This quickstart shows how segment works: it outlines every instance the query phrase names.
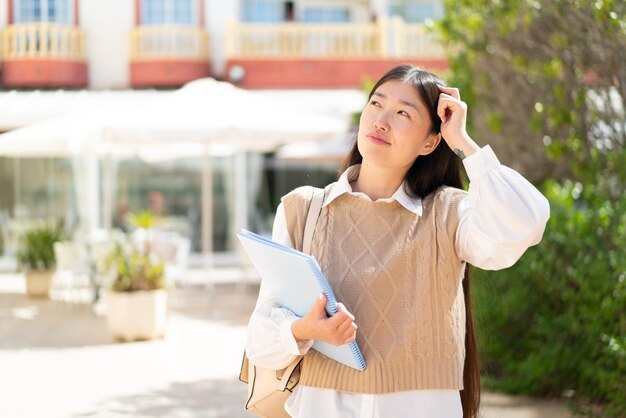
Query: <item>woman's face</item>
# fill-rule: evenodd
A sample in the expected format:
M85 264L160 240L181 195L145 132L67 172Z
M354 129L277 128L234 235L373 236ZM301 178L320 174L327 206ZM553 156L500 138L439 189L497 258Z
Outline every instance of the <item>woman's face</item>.
M408 170L418 156L427 154L433 151L439 143L440 134L430 134L431 122L429 113L412 86L401 81L394 80L385 83L378 87L365 107L361 115L358 134L358 148L363 158L363 163L374 164L382 167Z

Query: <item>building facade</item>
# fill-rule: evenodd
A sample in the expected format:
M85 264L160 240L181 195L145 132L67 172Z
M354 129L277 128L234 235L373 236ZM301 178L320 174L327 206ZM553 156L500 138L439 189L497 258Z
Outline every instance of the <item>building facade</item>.
M398 62L412 62L434 70L445 70L447 66L443 52L427 29L428 22L441 16L444 10L439 0L109 0L1 0L0 8L2 88L76 88L107 89L161 87L176 87L196 78L211 76L254 88L312 88L358 87L365 77L372 77Z

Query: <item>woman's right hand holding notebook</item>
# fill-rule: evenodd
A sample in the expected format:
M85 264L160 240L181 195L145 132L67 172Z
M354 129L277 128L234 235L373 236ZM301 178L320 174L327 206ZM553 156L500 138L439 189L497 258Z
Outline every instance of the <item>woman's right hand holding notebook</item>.
M305 316L300 319L293 322L291 329L296 341L311 340L320 340L335 346L338 346L349 343L355 340L357 327L354 315L351 314L341 302L337 304L339 309L337 313L329 318L325 310L326 302L326 298L324 294L320 294L316 301L315 305L309 310Z

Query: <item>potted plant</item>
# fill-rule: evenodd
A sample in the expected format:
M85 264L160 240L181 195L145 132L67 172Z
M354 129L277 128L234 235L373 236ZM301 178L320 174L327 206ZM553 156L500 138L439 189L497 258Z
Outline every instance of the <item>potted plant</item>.
M141 239L137 242L131 242L128 237L122 242L117 242L105 262L105 266L111 273L111 278L105 297L108 327L115 338L126 341L160 338L164 336L167 319L168 304L164 276L164 263L158 259L151 249L151 240L150 231L156 221L155 215L147 211L130 215L131 223L139 229Z
M28 229L19 236L18 241L18 247L16 255L19 268L24 272L26 284L26 294L30 297L47 297L51 286L53 274L56 264L56 260L54 250L54 244L63 239L63 232L60 224L42 223Z

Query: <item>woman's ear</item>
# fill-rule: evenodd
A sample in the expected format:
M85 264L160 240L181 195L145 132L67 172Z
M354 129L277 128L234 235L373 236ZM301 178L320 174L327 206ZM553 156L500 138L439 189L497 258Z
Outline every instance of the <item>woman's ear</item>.
M427 138L425 142L422 150L421 155L427 155L431 153L436 149L440 142L442 138L442 137L441 133L431 133Z

